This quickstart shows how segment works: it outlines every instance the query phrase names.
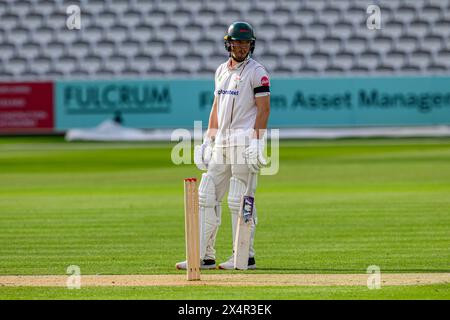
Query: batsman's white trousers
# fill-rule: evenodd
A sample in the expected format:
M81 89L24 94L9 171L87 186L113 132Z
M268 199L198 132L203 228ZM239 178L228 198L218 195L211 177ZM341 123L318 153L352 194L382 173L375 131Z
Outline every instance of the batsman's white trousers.
M229 191L228 203L231 215L232 227L232 242L234 242L239 210L237 206L231 204L239 201L245 190L249 173L249 169L242 154L246 146L220 147L215 146L213 150L213 155L208 167L206 175L213 181L215 189L217 203L221 203L227 191ZM220 222L220 216L214 230L208 230L208 234L201 237L204 241L201 252L204 253L203 259L215 259L215 241ZM249 257L254 257L255 253L254 248L254 239L257 220L256 213L256 205L254 211L255 222L252 228L251 236ZM205 214L212 214L210 210L205 210ZM216 214L220 215L222 210L216 210ZM240 188L236 188L236 185L241 186ZM231 188L235 188L235 190L229 190ZM202 180L205 178L203 175Z

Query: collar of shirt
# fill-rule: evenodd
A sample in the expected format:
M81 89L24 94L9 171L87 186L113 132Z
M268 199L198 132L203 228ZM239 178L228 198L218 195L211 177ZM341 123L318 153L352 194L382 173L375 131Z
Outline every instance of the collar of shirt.
M238 63L233 67L231 67L232 58L230 57L228 61L227 66L229 71L239 70L243 65L249 61L249 55L245 60L239 63Z

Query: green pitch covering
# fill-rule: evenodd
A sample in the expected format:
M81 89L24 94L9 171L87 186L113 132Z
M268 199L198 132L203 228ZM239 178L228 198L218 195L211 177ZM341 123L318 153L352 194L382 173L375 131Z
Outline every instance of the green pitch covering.
M252 273L365 273L368 266L377 265L385 273L450 272L450 139L355 139L330 141L281 141L280 168L278 175L260 177L256 195L258 222L255 242L257 270ZM174 144L154 143L67 143L60 137L1 137L0 145L0 275L65 275L68 265L79 265L82 274L184 274L174 268L175 263L185 258L184 234L183 178L202 175L195 165L174 166L171 161L171 149ZM384 287L376 291L363 287L250 287L239 290L223 287L216 291L200 287L144 288L83 288L77 292L63 288L0 287L0 299L41 298L82 298L211 299L297 299L320 298L359 299L450 298L448 285ZM216 243L218 263L226 260L231 254L231 232L230 217L225 199L221 226ZM220 273L224 271L214 270L207 273Z

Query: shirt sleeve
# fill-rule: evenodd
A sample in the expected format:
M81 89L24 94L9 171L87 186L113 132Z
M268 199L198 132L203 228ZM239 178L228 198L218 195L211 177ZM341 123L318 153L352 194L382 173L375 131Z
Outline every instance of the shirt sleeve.
M254 73L253 76L252 83L252 87L254 92L254 96L257 97L265 96L270 95L270 83L269 76L267 72L264 67L261 66L256 68Z
M222 68L221 64L216 70L215 75L215 84L214 95L217 96L218 96L218 78L220 74Z

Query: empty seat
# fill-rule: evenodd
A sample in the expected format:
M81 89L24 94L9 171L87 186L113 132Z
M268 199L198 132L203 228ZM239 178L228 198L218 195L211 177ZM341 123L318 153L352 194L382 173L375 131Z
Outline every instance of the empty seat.
M367 47L366 38L360 37L351 37L346 41L345 46L345 48L346 50L357 54L363 52Z
M343 46L342 42L339 38L333 37L325 37L321 42L319 46L319 49L324 52L326 52L330 54L334 54L341 50Z
M145 14L153 9L156 4L155 2L147 0L135 0L135 7L133 7L137 10L139 10Z
M401 51L397 51L393 50L394 51L387 52L381 62L385 65L391 66L397 69L399 68L407 62L407 58L405 53Z
M89 71L87 70L83 67L78 66L70 73L70 77L73 78L77 78L83 80L90 76Z
M438 7L431 5L425 5L420 12L420 17L429 22L429 23L433 23L438 20L441 16L441 14L442 10Z
M55 2L51 0L40 0L38 4L39 5L34 5L34 10L45 16L49 15L54 10L55 6ZM96 0L99 1L100 2L101 1L102 3L102 0Z
M97 42L95 46L93 46L93 49L97 55L98 55L105 58L111 56L114 52L115 48L115 44L113 41L109 40L101 40Z
M171 53L179 57L182 57L192 51L190 41L179 37L173 40L171 44L168 48L170 52Z
M318 47L317 41L315 38L309 37L300 37L298 40L293 43L294 51L300 53L304 53L309 54L316 50Z
M427 51L420 50L418 51L411 52L409 59L409 63L413 65L419 66L421 69L425 69L430 63L431 65L431 54Z
M112 27L116 22L118 18L117 17L114 11L106 10L101 13L96 15L95 18L95 23L105 29L108 28Z
M238 21L241 20L241 14L239 10L230 8L229 9L222 11L218 12L217 17L221 22L227 23L229 24L234 21Z
M55 11L45 17L44 21L46 26L51 27L49 28L57 29L61 27L62 26L66 26L67 15L63 12L57 11Z
M351 73L352 73L356 75L365 75L369 74L370 69L366 66L357 65L353 65L350 69Z
M140 51L140 47L141 47L139 42L134 40L126 40L117 44L116 49L116 53L129 57L133 57L134 56Z
M165 48L165 43L163 40L159 39L154 39L154 38L150 40L141 48L144 52L151 54L153 56L157 56L161 55Z
M393 21L389 21L382 25L382 27L381 31L384 36L387 36L393 38L397 38L401 37L404 32L404 27L402 23L401 22Z
M446 49L444 50L440 50L437 54L435 60L436 63L444 65L448 68L450 68L450 49Z
M258 28L256 36L259 38L265 39L266 41L270 41L274 39L275 37L279 35L278 27L276 24L272 23L265 23Z
M146 72L147 75L153 77L161 77L165 75L165 71L161 68L155 65L148 70Z
M418 41L417 37L405 35L395 41L395 48L398 50L406 52L410 52L416 49L418 45Z
M139 41L144 42L148 41L151 39L153 32L153 30L152 26L148 25L142 23L135 26L133 31L131 35L130 36Z
M435 52L440 50L444 46L445 42L442 36L432 34L428 34L420 40L420 48L423 50L428 50L432 52Z
M291 10L285 8L279 7L274 10L270 10L269 13L270 20L274 23L276 23L279 25L283 25L289 22L291 18L292 14L291 15Z
M433 28L433 32L444 37L449 37L450 35L450 20L444 18L437 21L436 22Z
M194 48L196 53L203 55L208 55L212 54L215 50L216 48L216 44L214 41L206 39L201 39L194 44L193 47Z
M391 38L381 35L379 36L378 36L373 39L372 40L370 44L370 49L381 53L385 53L391 50L393 46L393 42Z
M293 40L294 41L300 37L302 33L303 26L300 23L291 21L287 23L280 27L280 34L285 38L289 38Z
M146 24L152 25L153 27L158 26L167 21L167 15L165 11L159 9L155 9L150 11L142 16L142 22Z
M103 38L103 29L98 26L92 25L81 29L80 32L80 38L91 43L94 45Z
M53 65L56 69L57 70L61 71L63 74L67 74L71 73L75 69L77 62L76 58L72 56L68 55L64 55L60 57L53 60L54 61Z
M106 68L107 67L102 66L101 68L96 71L95 75L97 78L110 79L110 77L114 76L114 71Z
M192 41L197 41L202 38L204 38L204 34L205 34L203 27L201 25L193 23L190 23L180 30L180 34L183 38L188 39Z
M201 0L184 0L179 4L182 4L184 8L188 9L192 12L197 12L206 4ZM213 7L217 8L218 10L222 10L228 3L222 0L208 0L206 3ZM219 6L223 5L223 8L219 7Z
M174 55L168 54L164 54L160 56L159 59L157 63L160 68L166 72L172 72L172 70L176 67L178 63L178 58Z
M409 24L416 16L416 12L414 7L407 4L403 4L395 10L395 20L401 22L405 24Z
M129 60L129 66L135 69L143 70L144 72L148 70L152 66L153 62L153 60L152 56L144 54L137 54L135 57Z
M293 52L286 54L283 60L282 58L282 64L285 66L289 66L290 69L294 71L297 71L303 63L305 58L303 54L294 52Z
M124 76L125 77L135 78L140 76L140 75L144 73L142 69L134 68L130 66L125 66L122 70L120 74Z
M353 26L351 23L343 21L344 22L339 22L333 25L329 30L329 32L330 36L343 39L348 39L353 33Z
M250 14L249 12L248 17L246 20L247 21L255 27L260 25L267 20L266 13L264 10L260 9L252 9ZM230 24L230 20L226 20L222 19L222 22L228 25ZM256 35L258 38L258 30L256 30Z
M430 28L429 24L427 21L421 20L415 20L411 22L407 29L408 29L408 33L417 37L422 37L426 34L427 34Z
M29 30L23 27L18 27L9 31L9 39L15 43L21 45L28 40L29 36Z
M187 54L184 58L180 60L180 65L191 72L195 72L200 69L203 63L203 58L202 56L198 54L190 53L191 54Z
M330 55L324 52L316 51L318 52L313 52L309 57L306 62L308 65L320 71L324 70L328 65L330 61Z
M111 0L109 8L116 12L116 14L119 14L125 12L129 7L129 0Z
M62 28L55 29L54 36L54 40L64 43L69 44L79 39L82 33L78 30L69 30L69 29L65 27L60 27Z
M33 59L34 60L30 62L30 65L32 65L33 69L41 75L46 73L49 69L50 71L51 63L52 63L51 59L47 57L42 55L39 55Z
M127 57L119 54L115 54L106 59L105 61L105 65L108 69L113 70L115 74L120 74L125 67L127 63Z
M366 51L361 53L360 53L357 59L358 63L358 65L367 67L370 71L371 70L375 69L380 62L380 56L378 52L372 51Z
M277 1L269 0L259 0L255 2L254 2L250 9L251 10L254 8L262 9L269 13L273 12L277 7L278 5Z
M63 43L56 41L52 41L48 43L44 50L46 56L53 58L53 59L58 58L63 55L63 54L65 50L65 46Z
M340 69L346 70L350 69L353 64L354 64L356 59L355 58L354 54L350 52L339 52L333 57L332 64L335 67L342 68Z
M8 59L12 57L15 53L15 47L13 43L9 43L5 42L4 43L0 43L0 57L4 59Z
M213 53L215 54L211 54L205 61L205 67L206 67L210 69L216 70L222 63L226 62L228 58L226 54L221 54Z
M303 8L300 7L297 11L294 11L292 19L295 21L300 23L305 26L305 25L309 25L311 23L315 20L316 13L313 9Z
M106 39L112 41L116 42L120 42L125 40L129 37L130 33L127 27L119 25L115 25L111 27L106 29L105 30L104 34L106 38Z
M304 29L305 30L305 34L311 37L313 37L319 40L324 38L327 35L328 31L328 26L324 23L316 21L312 23L309 26Z
M285 55L293 49L291 40L284 38L280 37L274 39L271 44L273 50L280 54L284 56Z
M22 46L22 52L21 52L23 56L31 60L32 59L39 55L41 49L39 43L30 41L31 42L24 43ZM1 52L0 54L1 56Z
M90 45L88 41L79 40L73 42L69 44L67 48L67 52L68 52L74 56L80 58L82 58L88 54L90 49Z
M197 75L204 77L211 78L209 79L214 80L214 76L216 69L211 68L206 66L204 66L197 70Z
M402 73L411 74L419 74L421 70L420 67L420 66L410 64L406 64L402 66L400 70Z
M44 19L42 15L42 14L33 11L33 12L30 11L24 19L26 21L26 25L29 29L34 30L32 29L40 28L44 23Z
M159 37L167 42L171 42L173 40L178 36L179 32L179 31L178 27L174 24L167 22L162 24L161 24L155 32L159 35Z
M185 9L181 8L177 8L179 9L174 10L171 15L171 21L181 27L192 21L193 17L190 10ZM198 14L197 17L198 19Z
M341 17L341 13L339 9L331 7L327 7L323 9L325 10L320 11L318 15L320 17L320 21L326 22L328 24L333 26L339 21Z
M90 55L85 56L83 60L82 59L82 64L86 69L89 73L93 74L99 70L101 66L102 62L101 58L100 57L93 54L88 54Z
M182 4L180 3L185 1L175 0L164 0L159 4L159 8L163 9L165 11L169 14L178 8L178 7Z
M136 10L131 10L131 9L124 12L123 12L121 20L122 20L122 24L123 24L129 27L133 27L139 24L142 20L141 16L141 12Z
M274 69L275 69L279 62L279 56L273 53L267 53L269 54L264 54L260 56L257 56L260 58L255 59L259 62L266 68L269 73L272 73Z
M20 19L19 21L19 16L16 15L11 13L4 13L0 18L2 29L9 30L16 28L18 26Z
M217 19L216 12L215 10L207 8L201 8L196 15L196 22L201 25L210 25ZM188 19L185 24L190 21Z
M85 3L83 3L83 11L89 12L93 14L97 14L103 12L105 9L105 1L103 0L88 0L90 1L85 1ZM41 7L41 5L37 6L40 7Z
M429 72L433 74L440 74L447 73L450 68L442 64L433 63L429 65L427 69L428 69Z
M5 65L5 70L12 73L14 75L20 75L26 70L27 66L27 60L23 58L19 57L12 57Z

